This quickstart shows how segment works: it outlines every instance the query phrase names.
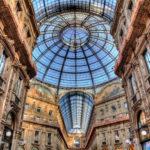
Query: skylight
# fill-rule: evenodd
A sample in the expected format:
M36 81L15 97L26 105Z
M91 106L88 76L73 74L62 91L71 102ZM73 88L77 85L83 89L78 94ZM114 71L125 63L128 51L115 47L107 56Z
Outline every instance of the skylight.
M93 101L92 97L82 92L71 92L62 97L59 103L60 105L61 112L63 117L66 128L69 134L70 133L74 133L85 134L87 130L88 126L92 111L93 107Z
M100 17L91 15L89 13L72 12L68 13L63 13L50 18L45 21L40 27L40 35L37 40L37 44L33 52L33 57L36 63L38 72L36 78L53 86L58 88L95 88L116 78L113 68L115 63L116 58L118 54L117 50L114 43L112 36L110 34L110 25L107 21Z

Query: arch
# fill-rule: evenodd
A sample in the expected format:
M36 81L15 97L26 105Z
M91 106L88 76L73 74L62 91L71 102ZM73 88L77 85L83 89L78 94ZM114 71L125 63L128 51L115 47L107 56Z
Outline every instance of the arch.
M39 82L37 81L38 82L33 82L33 81L29 84L31 85L31 89L34 88L32 89L36 88L37 89L41 87L41 88L47 90L45 91L48 95L49 92L49 96L51 96L54 100L55 96L55 93L53 89L47 85Z
M6 118L6 125L7 125L12 129L14 129L15 125L15 120L16 118L14 112L12 110L8 112Z
M139 129L138 125L139 117L141 112L145 113L144 109L140 108L136 108L138 109L134 112L133 118L134 118L133 122L136 129Z
M110 96L111 96L113 92L114 91L118 89L121 93L121 91L124 93L121 82L119 81L115 82L117 81L113 82L112 82L108 84L107 84L100 89L96 94L95 104L96 103L98 103L102 101L105 101L106 93L108 94L108 99L110 94Z
M137 118L137 122L138 128L140 128L146 124L146 119L144 111L140 110L138 113Z
M71 93L77 92L78 94L78 92L81 93L85 94L92 98L93 100L94 96L94 95L89 92L85 92L85 90L77 90L79 89L73 90L73 89L68 92L69 91L67 91L61 94L60 93L59 100L64 99L62 98L70 94ZM94 101L93 102L94 104Z

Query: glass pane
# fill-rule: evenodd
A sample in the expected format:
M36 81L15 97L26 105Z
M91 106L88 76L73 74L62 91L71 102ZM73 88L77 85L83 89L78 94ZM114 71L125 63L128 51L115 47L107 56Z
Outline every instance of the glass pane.
M50 17L45 20L40 27L40 34L37 40L37 44L33 52L33 57L37 66L37 70L38 72L36 78L40 80L58 88L94 88L117 78L113 70L118 53L112 37L110 33L110 24L108 21L101 17L87 13L72 12L70 13L64 13ZM105 1L98 2L92 1L93 7L97 7L101 8L105 5L109 5L109 7L114 8L115 1ZM46 5L51 5L51 3L56 3L56 1L45 1ZM35 4L42 9L45 5L41 4ZM88 1L84 1L85 4ZM106 11L111 11L110 9Z
M59 103L60 105L62 115L65 122L65 124L66 128L69 133L86 133L89 123L90 118L92 111L93 105L93 101L92 97L84 93L80 92L71 92L62 97Z
M148 72L150 72L150 53L147 49L144 54L144 58L147 66Z

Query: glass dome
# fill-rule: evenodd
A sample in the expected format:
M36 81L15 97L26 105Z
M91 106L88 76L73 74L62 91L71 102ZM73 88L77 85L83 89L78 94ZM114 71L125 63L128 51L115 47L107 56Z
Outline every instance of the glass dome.
M33 6L34 8L37 21L40 22L47 19L48 18L53 15L57 13L68 12L72 11L76 11L87 12L92 14L96 14L103 17L104 18L108 19L110 21L113 19L116 2L116 0L32 0Z
M62 97L59 103L60 105L61 112L63 117L66 128L69 134L70 133L78 133L85 134L87 130L89 123L93 107L93 98L90 96L82 92L77 92L77 91L75 92L71 92Z
M115 63L116 58L118 54L117 50L115 46L114 41L110 33L110 25L107 20L101 17L87 13L75 12L64 13L58 14L52 17L48 18L40 25L40 35L37 40L37 44L33 52L33 57L36 63L38 72L36 77L37 79L50 84L58 88L94 88L112 80L116 78L113 68Z

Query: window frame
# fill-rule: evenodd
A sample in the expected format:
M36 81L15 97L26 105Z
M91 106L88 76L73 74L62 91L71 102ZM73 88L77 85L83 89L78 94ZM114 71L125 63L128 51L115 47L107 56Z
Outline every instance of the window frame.
M137 84L136 79L134 73L130 74L130 75L128 79L129 79L130 91L130 93L132 97L136 95L137 89Z
M49 132L47 134L47 145L51 145L52 143L52 134L53 133ZM49 137L49 135L50 135L50 136ZM50 139L49 140L49 138L50 138Z
M148 74L150 74L150 58L149 61L146 59L146 53L149 54L149 57L150 57L150 50L147 47L144 49L144 51L142 55L143 56L144 62L145 63L145 67ZM149 62L149 65L148 65ZM149 67L148 67L149 66Z
M34 135L34 143L39 144L40 135L40 131L39 130L35 130ZM37 136L36 134L37 132Z
M2 54L1 52L0 59L0 76L4 76L3 75L5 69L7 56L6 55L4 47L3 46Z
M37 107L36 110L37 113L41 113L41 107Z

